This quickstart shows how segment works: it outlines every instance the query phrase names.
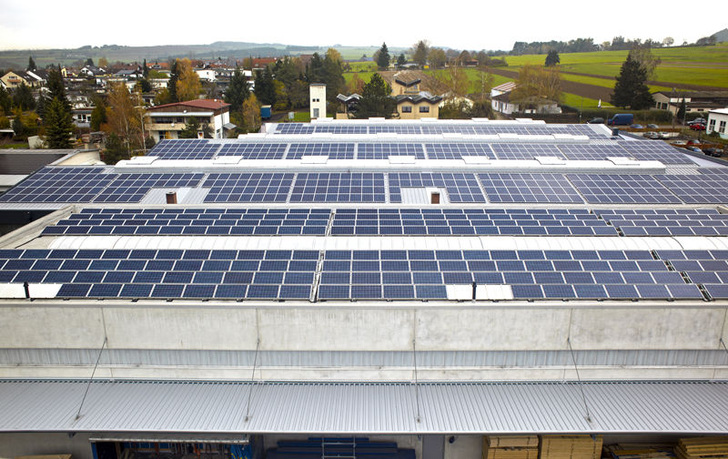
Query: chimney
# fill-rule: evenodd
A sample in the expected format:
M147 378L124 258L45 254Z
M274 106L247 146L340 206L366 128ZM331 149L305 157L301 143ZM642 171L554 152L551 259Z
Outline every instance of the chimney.
M167 192L166 195L166 200L167 204L177 204L177 197L176 192Z

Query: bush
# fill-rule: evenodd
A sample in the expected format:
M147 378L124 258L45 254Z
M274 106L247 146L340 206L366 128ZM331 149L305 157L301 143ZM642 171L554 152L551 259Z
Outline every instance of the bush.
M607 120L616 114L626 113L630 113L634 115L635 123L671 123L673 119L672 112L665 110L640 110L636 111L628 110L621 110L617 108L611 108L607 109L594 109L584 110L581 112L583 121L599 117ZM561 106L564 113L579 113L578 108L570 106Z

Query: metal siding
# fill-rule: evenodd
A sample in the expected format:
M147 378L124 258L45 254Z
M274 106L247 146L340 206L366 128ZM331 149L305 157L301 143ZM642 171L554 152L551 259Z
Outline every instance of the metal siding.
M0 431L190 432L195 433L268 432L349 434L356 433L617 433L633 432L728 433L728 382L595 382L582 384L593 422L588 422L578 383L428 383L419 385L421 419L418 423L414 383L253 383L249 421L245 422L246 406L251 385L247 383L137 382L96 382L91 385L80 419L74 419L87 384L81 381L2 381L0 385Z

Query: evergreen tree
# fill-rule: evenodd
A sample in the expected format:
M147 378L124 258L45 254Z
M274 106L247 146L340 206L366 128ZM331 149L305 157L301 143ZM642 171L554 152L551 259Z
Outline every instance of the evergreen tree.
M87 58L87 59L85 63L86 66L94 66L94 63L92 58Z
M646 70L642 67L638 61L632 59L631 55L628 55L627 59L623 64L620 70L620 74L616 79L616 83L611 98L611 103L616 106L624 108L628 107L633 110L648 109L654 105L654 100L645 83L647 79Z
M37 70L37 68L36 64L33 59L30 55L27 70L29 71L33 71Z
M676 114L676 116L677 120L681 122L684 121L686 113L686 103L684 98L682 98L680 105Z
M560 63L560 58L558 52L555 50L550 50L545 60L545 65L546 67L550 67L556 65Z
M255 85L255 94L262 105L274 105L276 100L275 95L275 87L272 72L270 67L266 67L263 71L256 74Z
M413 61L421 67L423 67L426 65L429 52L427 44L424 40L420 40L415 46L413 51L412 56Z
M355 117L359 118L380 117L391 118L396 108L396 100L390 96L391 92L391 88L378 73L374 73L371 78L369 83L366 84L362 92L362 97L358 104Z
M107 123L108 120L107 115L107 108L105 103L103 99L99 98L95 101L94 108L91 114L90 126L92 131L100 131L103 124Z
M12 100L9 93L5 89L4 87L0 85L0 108L3 110L4 114L9 114L11 109L12 104Z
M51 67L48 73L47 86L48 92L46 96L47 103L57 98L63 105L65 111L70 115L71 113L71 105L67 98L65 87L60 65Z
M22 111L31 110L35 110L36 103L31 90L30 87L24 84L22 84L13 90L13 103L14 107L21 109Z
M167 87L168 93L169 91L168 103L178 102L177 89L177 84L179 77L178 61L176 59L171 63L170 70L171 68L170 77Z
M198 132L200 128L199 120L195 117L189 117L185 125L185 128L178 133L178 137L182 139L193 139L198 138Z
M377 64L379 68L384 69L388 68L391 59L386 43L383 43L382 47L380 48L379 53L377 59Z
M397 62L397 66L400 67L404 66L406 63L406 59L404 53L401 53L398 57Z
M147 63L146 58L143 60L142 71L142 75L144 79L147 79L149 74L149 71Z
M241 111L243 103L249 96L250 94L246 78L238 66L235 70L225 93L224 100L231 105L230 110L232 112L237 111Z
M72 147L71 135L73 131L73 126L71 116L65 109L63 102L56 96L48 105L44 122L46 130L46 141L49 148L54 149L66 149Z

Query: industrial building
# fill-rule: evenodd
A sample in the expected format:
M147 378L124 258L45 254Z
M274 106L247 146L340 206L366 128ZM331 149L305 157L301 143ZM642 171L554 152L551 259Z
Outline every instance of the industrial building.
M311 123L268 124L265 133L230 139L164 140L146 155L110 166L46 166L0 196L0 216L26 212L43 216L0 240L0 457L70 453L79 458L118 458L131 449L175 452L194 444L225 451L244 446L246 458L335 457L445 459L483 457L485 435L590 435L598 445L629 441L675 442L684 436L728 434L728 168L720 161L679 151L666 143L628 138L599 125L552 125L537 121L321 120Z

